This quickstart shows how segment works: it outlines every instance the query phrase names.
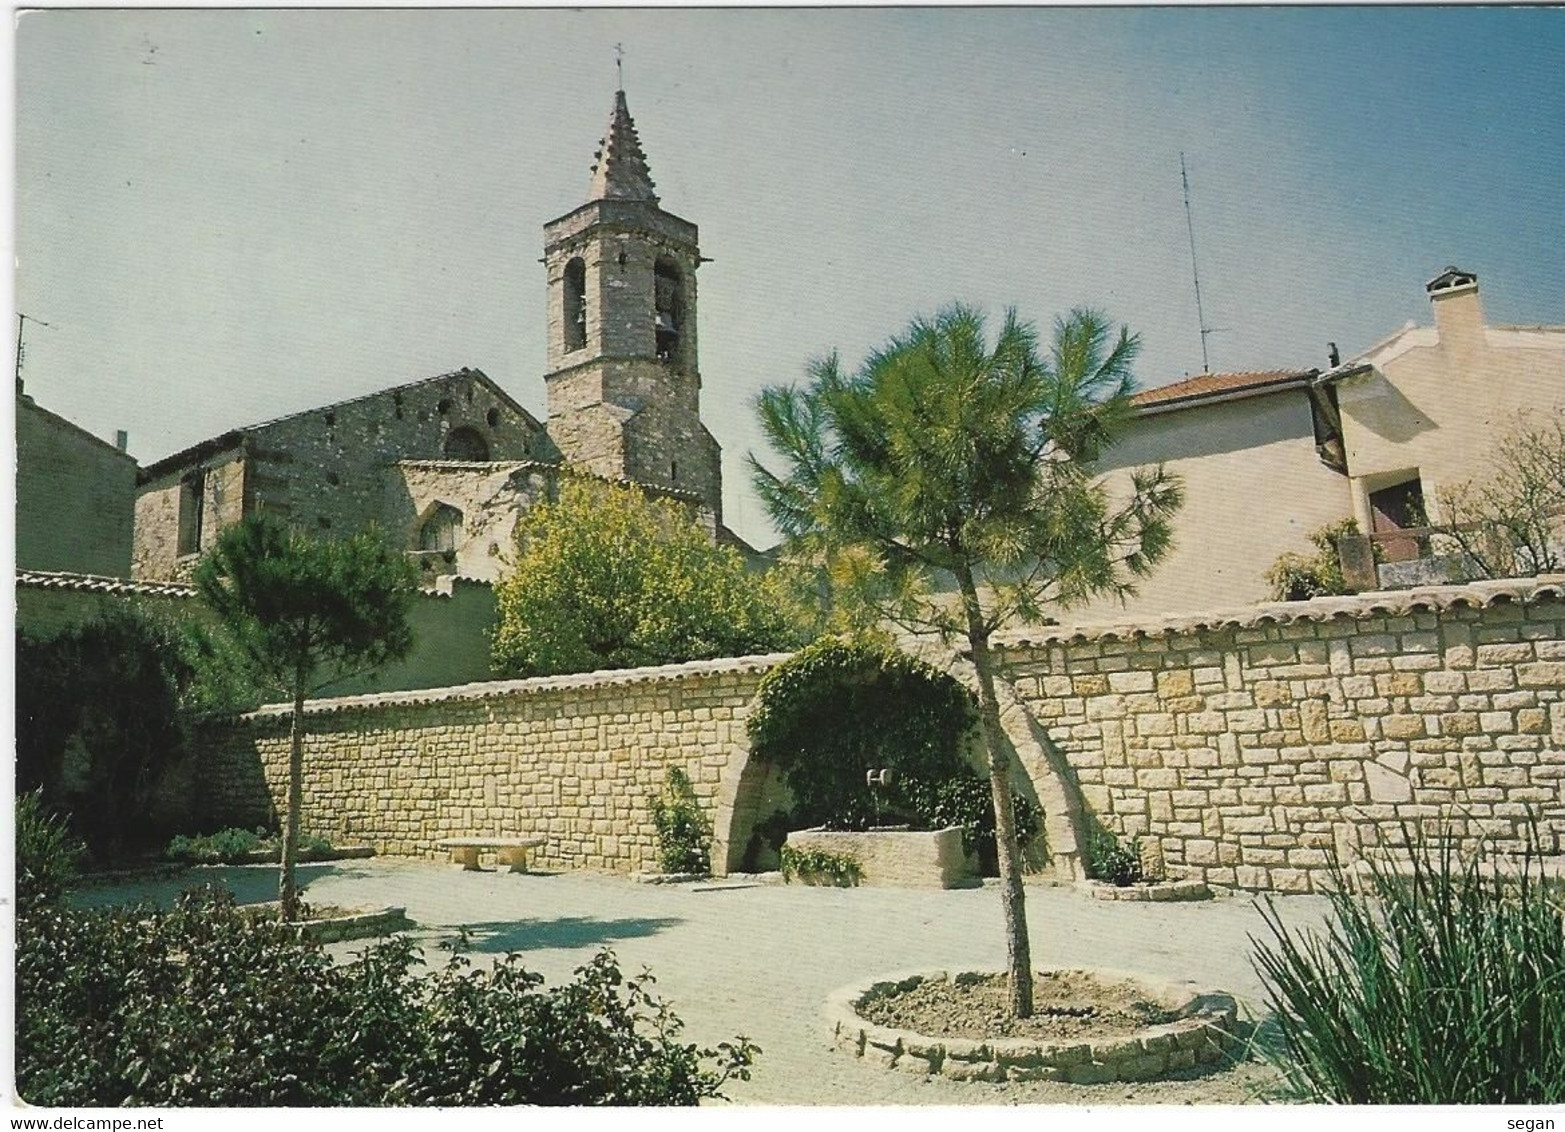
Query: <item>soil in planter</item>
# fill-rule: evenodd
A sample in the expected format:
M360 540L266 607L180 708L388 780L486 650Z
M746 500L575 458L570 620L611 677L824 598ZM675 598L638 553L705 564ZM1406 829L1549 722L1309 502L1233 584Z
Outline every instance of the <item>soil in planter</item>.
M1039 973L1034 979L1034 1016L1027 1019L1011 1018L1008 1006L1008 976L994 973L960 985L944 980L925 980L912 990L874 996L859 1003L855 1011L867 1021L932 1037L987 1038L1077 1039L1089 1036L1116 1036L1175 1020L1176 1015L1153 1001L1135 983L1106 981L1079 973Z

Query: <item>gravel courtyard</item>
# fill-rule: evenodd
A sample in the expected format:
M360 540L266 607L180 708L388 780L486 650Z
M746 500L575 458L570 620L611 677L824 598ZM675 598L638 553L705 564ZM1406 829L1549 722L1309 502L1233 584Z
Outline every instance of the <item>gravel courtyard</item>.
M1243 1103L1274 1078L1255 1062L1188 1080L1144 1084L978 1083L909 1076L863 1064L829 1047L821 1012L829 991L863 978L898 970L1003 967L1005 954L1000 901L996 890L841 889L718 881L705 885L641 885L625 877L585 873L519 875L496 871L468 872L436 862L381 859L300 866L306 900L325 905L405 905L428 964L444 964L462 926L475 964L514 950L550 981L567 976L601 947L613 948L627 973L650 967L663 995L686 1024L686 1039L709 1045L743 1032L762 1048L752 1079L729 1086L730 1099L744 1104L978 1104ZM1251 966L1249 937L1268 934L1249 896L1183 904L1101 902L1062 887L1029 886L1027 907L1035 964L1113 967L1199 983L1232 993L1258 1012L1263 989ZM87 889L78 901L95 904L146 898L166 903L182 887L205 881L223 882L244 902L275 899L276 867L213 867L169 878ZM1320 924L1327 904L1318 897L1286 897L1277 901L1286 923ZM364 943L333 944L332 951L346 958Z

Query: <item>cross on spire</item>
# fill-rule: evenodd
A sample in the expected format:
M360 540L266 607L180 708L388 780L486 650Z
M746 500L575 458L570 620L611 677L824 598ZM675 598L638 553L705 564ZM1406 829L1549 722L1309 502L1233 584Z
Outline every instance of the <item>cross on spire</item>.
M617 76L617 90L623 93L623 72L622 63L624 51L621 42L614 45Z

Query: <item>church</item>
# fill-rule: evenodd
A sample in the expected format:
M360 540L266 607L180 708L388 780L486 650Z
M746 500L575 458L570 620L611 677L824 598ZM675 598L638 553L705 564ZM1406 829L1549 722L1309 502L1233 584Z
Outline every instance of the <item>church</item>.
M547 422L539 421L481 370L465 368L223 433L147 466L137 476L131 576L139 580L184 580L224 529L253 514L270 514L324 538L351 534L373 524L418 561L428 582L453 576L493 582L500 576L521 513L552 492L563 475L626 483L681 503L718 540L754 557L754 551L722 525L720 446L700 419L696 273L702 261L696 225L662 208L622 89L594 161L588 201L544 226L544 262L548 285Z

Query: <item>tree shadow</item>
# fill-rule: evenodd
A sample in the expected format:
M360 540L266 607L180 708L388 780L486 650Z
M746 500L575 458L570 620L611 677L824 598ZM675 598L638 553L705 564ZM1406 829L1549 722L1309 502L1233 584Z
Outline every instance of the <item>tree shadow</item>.
M97 907L150 904L160 909L170 909L182 892L207 887L226 889L238 905L261 904L278 900L280 866L275 865L253 866L215 865L188 868L172 875L134 882L86 887L73 891L69 901L78 907ZM321 862L296 865L295 876L303 898L309 902L308 884L328 876L360 880L371 875L367 870L338 862Z
M573 916L546 920L534 919L472 923L445 926L442 930L457 933L458 942L453 945L453 950L495 954L522 951L560 949L564 950L593 948L613 940L647 937L684 922L680 917L625 918L605 920L587 916Z

